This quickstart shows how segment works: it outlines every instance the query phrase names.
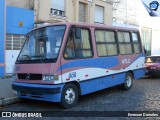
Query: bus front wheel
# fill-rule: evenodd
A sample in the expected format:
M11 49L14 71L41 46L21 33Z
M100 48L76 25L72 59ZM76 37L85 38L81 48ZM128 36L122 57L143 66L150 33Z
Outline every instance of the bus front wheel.
M121 86L122 89L127 90L128 90L132 87L133 83L133 77L131 73L126 73L125 80L125 84L124 82Z
M66 84L63 89L62 91L61 102L62 103L60 103L63 108L68 108L66 109L74 107L77 103L78 101L78 91L77 87L73 84L69 83L70 84Z

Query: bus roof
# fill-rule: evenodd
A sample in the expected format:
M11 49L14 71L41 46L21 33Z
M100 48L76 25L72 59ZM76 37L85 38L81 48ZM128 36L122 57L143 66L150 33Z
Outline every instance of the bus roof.
M53 23L46 25L42 25L44 26L37 27L32 30L30 31L32 31L39 28L47 27L55 25L71 25L69 26L74 25L79 26L90 27L94 28L107 29L111 29L116 30L114 29L119 30L121 30L126 31L124 30L131 31L140 31L138 29L134 28L123 27L115 26L111 26L103 24L96 24L82 23L67 22L59 22L57 23Z

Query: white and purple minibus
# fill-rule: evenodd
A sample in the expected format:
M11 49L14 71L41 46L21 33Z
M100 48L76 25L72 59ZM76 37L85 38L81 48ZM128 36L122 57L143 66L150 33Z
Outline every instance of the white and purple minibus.
M24 45L16 61L13 75L14 81L12 84L12 88L20 98L34 99L39 100L54 102L59 102L65 108L70 108L76 105L78 101L79 96L88 94L97 91L111 87L117 85L126 90L131 89L134 79L138 79L145 75L145 70L145 55L142 46L139 32L137 29L133 29L117 27L111 27L103 25L97 25L77 23L56 23L58 24L53 24L36 28L29 32Z

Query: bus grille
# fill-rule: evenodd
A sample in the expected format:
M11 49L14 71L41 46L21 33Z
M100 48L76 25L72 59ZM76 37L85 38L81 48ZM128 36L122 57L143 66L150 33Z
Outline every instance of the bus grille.
M33 80L42 80L42 74L18 74L18 79L22 79Z

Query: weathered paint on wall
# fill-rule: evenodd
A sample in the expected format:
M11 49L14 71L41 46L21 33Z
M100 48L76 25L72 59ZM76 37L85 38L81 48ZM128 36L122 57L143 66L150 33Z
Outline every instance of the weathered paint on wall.
M33 28L34 24L34 11L25 9L19 8L8 6L5 8L7 9L6 16L7 19L6 20L7 23L6 28L6 32L12 34L25 34Z

